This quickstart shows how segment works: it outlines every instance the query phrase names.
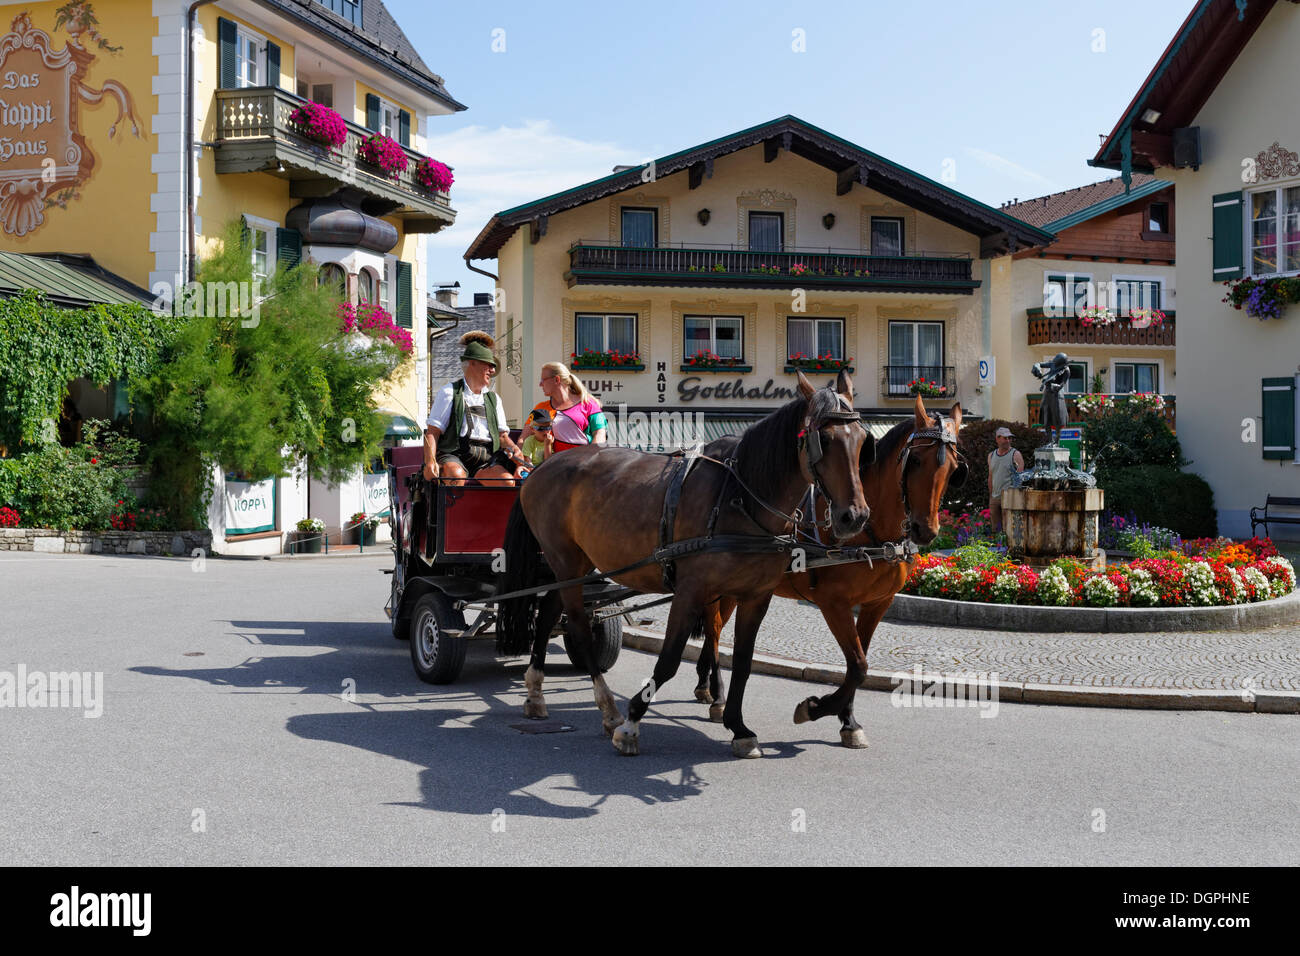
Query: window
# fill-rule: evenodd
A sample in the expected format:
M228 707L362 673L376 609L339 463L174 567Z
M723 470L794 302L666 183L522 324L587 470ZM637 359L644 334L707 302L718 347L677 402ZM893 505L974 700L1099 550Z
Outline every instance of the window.
M1089 304L1091 276L1071 274L1064 275L1048 275L1045 280L1044 293L1044 309L1047 314L1054 316L1075 316Z
M383 305L382 301L376 298L376 283L374 274L370 269L364 268L358 272L358 303L377 304Z
M1129 315L1133 310L1144 308L1161 309L1162 285L1159 280L1113 277L1112 282L1112 292L1110 308L1118 314Z
M944 384L944 326L942 322L889 322L889 359L887 383L887 395L909 395L909 382L921 377Z
M251 249L253 279L265 280L270 276L272 259L271 252L271 242L267 230L252 226L248 227Z
M636 327L637 315L624 315L580 313L575 316L576 351L580 355L586 351L632 353L637 351Z
M1272 188L1250 194L1251 233L1250 238L1251 260L1251 275L1257 276L1300 271L1300 186Z
M787 357L800 353L810 357L819 357L829 355L835 359L844 359L844 320L837 318L820 318L816 319L787 317Z
M264 71L262 67L262 57L265 51L265 41L240 27L236 34L236 88L242 88L259 86Z
M1065 391L1070 394L1082 394L1090 391L1090 383L1088 371L1088 362L1069 362L1070 378Z
M722 359L743 359L742 317L737 316L713 317L709 316L684 316L684 349L683 362L703 350L708 350Z
M751 212L748 216L748 247L750 251L779 252L783 249L783 235L784 215L780 213L767 213Z
M1114 392L1123 394L1136 392L1151 393L1159 392L1159 366L1155 363L1112 363L1114 371Z
M346 274L342 267L334 263L326 263L320 269L318 275L318 284L324 286L332 286L340 298L346 299L347 289Z
M1150 203L1147 216L1147 232L1165 234L1169 233L1169 206L1167 202Z
M621 212L621 241L623 246L646 247L653 247L657 245L657 209L622 207Z
M380 305L392 313L394 307L390 298L390 291L391 277L394 267L395 257L386 256L382 275L379 282L378 295Z
M904 252L903 218L873 217L871 219L871 256L902 256Z
M361 11L361 0L317 0L318 3L358 27L362 26Z

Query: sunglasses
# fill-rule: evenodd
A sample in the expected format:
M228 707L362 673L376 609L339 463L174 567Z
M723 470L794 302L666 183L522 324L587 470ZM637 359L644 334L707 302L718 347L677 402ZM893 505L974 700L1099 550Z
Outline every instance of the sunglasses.
M534 431L544 432L551 430L551 425L533 425Z

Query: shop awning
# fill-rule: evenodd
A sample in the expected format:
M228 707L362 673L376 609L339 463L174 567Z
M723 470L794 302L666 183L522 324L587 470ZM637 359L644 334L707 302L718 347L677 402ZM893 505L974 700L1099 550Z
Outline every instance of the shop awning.
M423 429L412 419L397 412L381 408L380 413L388 417L388 422L385 434L385 438L407 439L420 437L423 433Z
M155 299L149 292L102 268L90 256L65 254L27 254L0 250L0 297L16 297L26 290L35 290L54 304L69 308L84 308L98 304L121 304L132 303L152 307Z

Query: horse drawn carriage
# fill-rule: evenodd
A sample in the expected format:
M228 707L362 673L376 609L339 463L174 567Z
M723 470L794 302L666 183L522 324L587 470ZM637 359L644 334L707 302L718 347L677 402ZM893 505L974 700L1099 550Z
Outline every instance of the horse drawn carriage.
M498 615L490 600L496 591L508 518L520 489L473 481L458 486L444 480L426 481L422 477L423 447L390 448L385 454L388 462L394 555L390 596L385 612L391 621L394 638L410 641L411 662L418 677L429 684L454 683L463 668L468 640L493 634ZM621 649L624 613L620 602L634 592L607 581L594 581L583 588L587 610L592 618L597 657L602 672L613 666ZM573 654L563 618L554 633L563 634L571 659ZM475 617L467 624L467 611Z

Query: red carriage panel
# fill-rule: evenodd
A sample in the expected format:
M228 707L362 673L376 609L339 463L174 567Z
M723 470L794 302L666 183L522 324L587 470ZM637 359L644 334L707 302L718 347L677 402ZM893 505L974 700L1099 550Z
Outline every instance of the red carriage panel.
M437 561L491 561L494 550L503 548L509 514L518 496L518 489L514 487L479 486L471 484L457 487L443 485L438 492L438 540Z

